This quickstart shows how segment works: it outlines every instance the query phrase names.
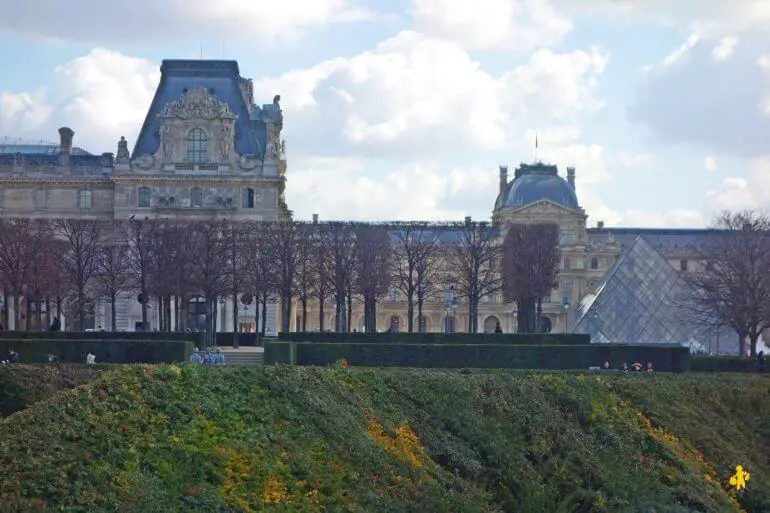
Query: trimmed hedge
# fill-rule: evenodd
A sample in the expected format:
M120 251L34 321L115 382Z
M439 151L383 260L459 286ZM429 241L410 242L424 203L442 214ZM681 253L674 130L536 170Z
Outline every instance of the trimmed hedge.
M519 345L586 345L591 343L590 335L573 333L561 334L528 334L510 333L506 334L484 333L441 333L397 332L365 333L353 332L347 333L325 332L292 332L278 334L279 340L299 342L354 343L420 344L455 344L466 345L470 344Z
M81 363L85 361L85 356L89 351L96 355L96 362L101 363L170 363L186 361L191 353L193 346L193 342L176 340L18 340L0 339L0 359L4 360L8 359L8 350L13 349L19 353L21 363L48 363L48 355L53 354L56 358L58 363Z
M737 356L693 356L691 366L692 372L725 372L754 373L758 372L758 362L756 358L744 358Z
M285 355L296 351L296 365L327 365L344 358L353 366L381 367L458 368L559 369L584 369L601 366L605 361L609 361L612 369L618 369L624 359L630 366L635 360L645 365L648 361L652 361L656 371L684 372L690 370L690 352L686 347L599 344L581 346L464 344L384 344L356 343L340 344L339 343L266 342L265 363L287 363Z
M30 339L65 340L138 340L150 341L155 340L171 341L175 340L186 341L191 341L198 347L202 347L204 343L204 333L196 332L107 332L101 331L83 332L61 331L52 332L46 331L0 331L0 340L5 339L21 340ZM239 346L255 346L261 343L261 337L258 341L257 333L239 333ZM216 333L216 345L233 346L233 332L228 332Z
M296 350L297 344L293 342L271 341L265 343L264 354L264 363L296 365Z

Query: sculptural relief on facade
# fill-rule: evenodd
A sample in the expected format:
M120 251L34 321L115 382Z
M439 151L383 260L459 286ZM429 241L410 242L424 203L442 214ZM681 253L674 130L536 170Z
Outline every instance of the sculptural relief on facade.
M252 155L241 155L239 159L239 165L240 169L249 171L255 169L259 165L260 161L256 156Z
M280 136L281 129L279 125L273 121L267 124L268 132L268 138L267 145L266 160L273 160L271 161L279 160L281 155L282 147Z
M175 132L174 127L168 125L164 125L161 129L161 142L163 153L164 161L168 162L172 160L173 156L174 142Z
M134 160L133 165L138 169L143 170L147 170L152 168L155 164L155 160L153 156L149 154L143 154Z
M199 86L189 88L181 99L172 102L166 105L161 115L162 117L171 118L177 118L186 120L195 119L203 119L210 120L227 118L232 119L237 118L228 104L212 96L205 87Z
M224 162L228 162L233 148L233 128L231 124L224 124L220 130L220 136L219 145L221 160Z

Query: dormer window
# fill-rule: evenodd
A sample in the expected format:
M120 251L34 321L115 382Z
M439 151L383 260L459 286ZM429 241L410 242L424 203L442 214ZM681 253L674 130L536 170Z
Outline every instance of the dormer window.
M194 128L189 133L187 139L187 161L191 163L203 163L207 161L207 154L208 138L206 132L200 128Z

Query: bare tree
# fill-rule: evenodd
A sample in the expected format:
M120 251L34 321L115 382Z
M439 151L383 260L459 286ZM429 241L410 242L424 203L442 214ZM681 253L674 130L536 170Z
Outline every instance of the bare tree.
M394 223L391 228L391 234L393 241L393 282L395 287L405 295L407 302L407 328L409 332L413 331L415 296L418 296L420 310L424 301L424 294L432 283L441 261L441 255L440 234L445 228L436 224L420 221L402 223ZM423 314L420 312L420 321Z
M514 224L509 227L503 243L502 272L502 288L506 301L516 303L518 311L518 332L531 333L543 331L540 318L542 313L542 299L548 296L558 284L559 266L561 257L559 245L559 227L555 224Z
M118 231L122 240L126 243L129 250L130 269L134 286L140 293L138 299L142 309L142 331L149 331L148 314L148 306L150 294L150 283L153 267L155 265L158 222L146 219L142 220L131 219L118 224Z
M751 211L737 213L723 212L714 223L715 231L706 238L700 250L702 262L698 269L682 276L685 286L685 296L678 306L692 324L697 326L730 327L738 333L740 354L744 354L748 337L751 355L755 355L757 341L770 325L770 218Z
M326 222L321 225L321 243L325 248L325 252L329 262L329 272L327 276L330 289L335 301L335 332L347 332L347 317L351 312L346 313L347 307L346 299L348 289L351 283L355 269L355 231L353 223L341 222Z
M325 331L325 308L326 302L332 294L331 279L332 270L330 258L330 253L328 245L324 243L322 225L313 223L312 228L312 242L310 248L313 252L309 257L312 263L312 283L311 288L313 297L317 299L319 307L318 315L319 317L319 332Z
M315 253L316 244L313 235L313 225L307 224L298 224L297 266L295 276L294 293L301 306L301 331L298 326L298 331L307 332L308 304L313 292L314 261L320 257Z
M112 331L117 331L117 300L120 295L131 290L132 282L130 252L128 245L118 237L104 243L99 252L97 259L97 272L94 282L97 295L108 299L110 303L110 327Z
M256 306L255 319L260 326L259 333L264 337L266 328L267 312L267 305L270 299L274 297L275 281L274 273L275 269L274 261L275 257L271 243L271 238L269 233L270 227L269 223L263 222L249 224L249 234L246 242L247 248L246 269L247 283L254 296Z
M29 268L28 278L25 289L26 308L27 312L25 329L30 330L33 325L36 330L44 330L48 324L43 324L42 313L44 300L51 293L56 291L59 284L60 273L58 267L60 259L57 246L62 244L54 239L48 225L40 223L37 228L38 232L34 236L39 237L40 251L29 254L29 260L27 264ZM50 302L46 301L46 306L50 306ZM34 325L32 314L34 307Z
M194 222L189 225L188 238L191 242L191 266L193 281L193 287L206 299L207 339L207 345L215 345L216 319L215 321L216 307L219 296L227 290L227 248L223 241L223 223L212 221L210 222Z
M299 260L300 242L302 234L298 227L290 218L272 224L269 231L270 244L276 257L276 282L281 308L281 331L286 332L290 331L291 307L294 287Z
M233 304L232 320L233 324L233 346L238 348L239 344L238 335L240 295L247 292L246 267L247 235L247 226L242 223L226 223L223 227L224 234L223 241L226 247L226 259L227 267L226 271L228 284L227 291L231 297Z
M500 291L502 286L502 277L500 271L500 259L502 246L498 242L498 230L488 223L475 223L467 218L465 222L455 224L453 228L459 239L457 243L450 246L451 264L450 274L455 284L455 290L458 296L467 300L468 304L469 320L468 331L475 334L478 330L478 305L482 298Z
M44 251L45 239L42 235L46 232L46 226L43 222L20 218L16 218L0 220L0 268L3 280L3 289L6 299L12 296L13 316L13 329L21 330L21 317L20 300L23 295L31 273L33 269L34 255ZM6 326L10 329L10 319L6 318ZM7 313L8 304L6 300L4 307Z
M58 219L53 222L53 230L56 237L65 242L66 246L61 263L61 268L69 283L75 299L75 308L77 323L76 327L77 331L83 331L85 327L86 309L89 298L87 294L88 287L92 279L97 273L98 258L104 241L104 226L100 221L81 219Z
M369 333L376 333L376 308L378 299L386 293L390 284L392 256L390 235L386 227L369 224L360 224L355 227L355 270L354 274L355 284L355 291L363 297L364 311L364 330Z

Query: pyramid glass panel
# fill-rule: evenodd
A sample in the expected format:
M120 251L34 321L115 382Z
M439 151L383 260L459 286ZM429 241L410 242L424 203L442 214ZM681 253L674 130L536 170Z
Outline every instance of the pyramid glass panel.
M674 300L682 291L678 273L661 254L642 238L638 237L607 274L604 280L595 293L587 296L578 307L578 317L574 328L574 332L591 334L593 342L644 344L672 343L690 345L693 336L692 329L676 318Z

